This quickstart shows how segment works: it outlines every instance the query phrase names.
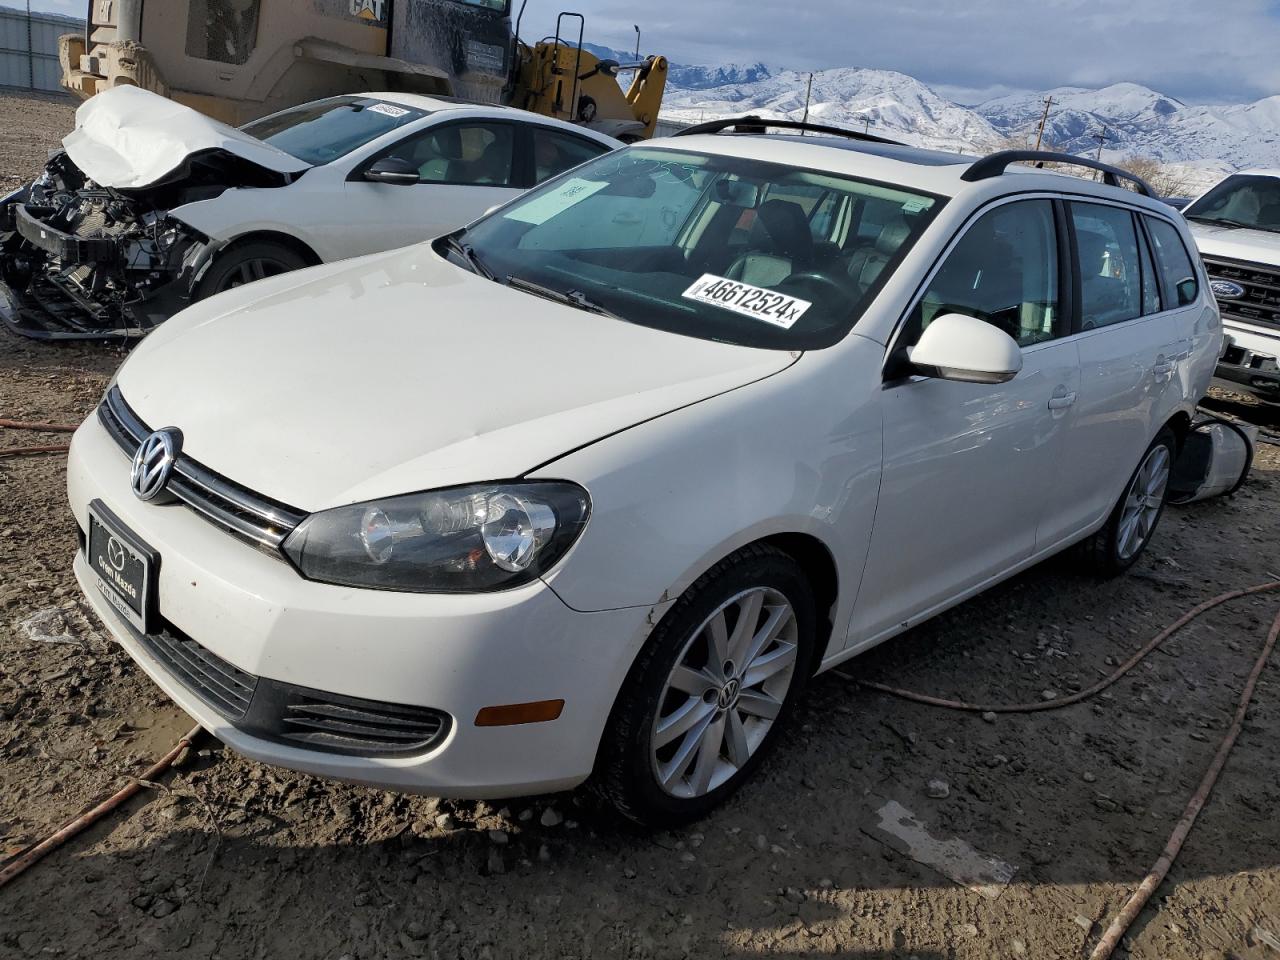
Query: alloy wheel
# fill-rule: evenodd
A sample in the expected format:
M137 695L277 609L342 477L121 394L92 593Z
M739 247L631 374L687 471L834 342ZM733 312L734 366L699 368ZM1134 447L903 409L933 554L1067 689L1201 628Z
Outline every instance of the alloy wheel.
M255 257L243 261L224 278L218 292L232 289L254 281L288 272L290 268L282 262L268 258L259 258Z
M1136 473L1126 494L1118 528L1117 551L1121 560L1126 561L1133 557L1146 545L1161 511L1170 474L1171 454L1167 446L1160 444L1152 448Z
M757 586L728 599L692 633L663 686L651 734L651 762L658 785L666 794L686 799L700 797L718 788L743 768L767 738L782 709L794 678L798 652L798 621L789 601L777 590Z

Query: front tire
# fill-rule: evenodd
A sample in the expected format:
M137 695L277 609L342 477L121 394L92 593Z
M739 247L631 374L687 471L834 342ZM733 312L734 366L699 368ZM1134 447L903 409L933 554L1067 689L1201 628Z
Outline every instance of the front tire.
M194 299L199 300L255 281L306 267L308 263L302 255L284 244L266 240L258 240L234 246L216 258L200 281Z
M745 782L778 740L811 673L816 644L813 590L793 558L771 547L757 545L728 557L692 585L655 629L626 679L603 738L596 787L627 818L646 827L670 827L702 817Z
M1085 543L1085 559L1093 571L1104 577L1116 576L1131 567L1146 549L1162 516L1166 504L1168 483L1177 450L1176 435L1168 428L1164 428L1148 448L1103 528Z

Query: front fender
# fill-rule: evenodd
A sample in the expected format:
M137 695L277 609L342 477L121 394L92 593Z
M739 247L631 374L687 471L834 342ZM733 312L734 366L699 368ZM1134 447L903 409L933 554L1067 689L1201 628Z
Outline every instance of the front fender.
M832 642L843 642L866 557L879 487L882 451L879 381L882 346L856 336L828 350L808 354L778 374L642 424L570 454L539 469L533 476L575 480L591 492L594 512L585 532L566 559L544 578L569 606L584 611L649 605L675 599L721 559L749 543L778 534L806 534L822 542L836 563L838 598Z

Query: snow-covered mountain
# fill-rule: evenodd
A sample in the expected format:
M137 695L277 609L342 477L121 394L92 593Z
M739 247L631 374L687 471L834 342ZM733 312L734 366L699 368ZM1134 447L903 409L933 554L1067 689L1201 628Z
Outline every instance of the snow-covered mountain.
M860 129L923 146L977 153L1002 145L1032 143L1048 95L1054 98L1044 138L1044 148L1094 156L1098 148L1097 135L1107 129L1103 158L1113 161L1136 155L1157 159L1187 172L1189 191L1211 182L1230 170L1252 167L1280 167L1280 96L1239 105L1191 105L1135 83L1121 83L1098 89L1068 87L1003 97L970 107L954 103L916 79L898 72L843 67L814 73L810 119ZM798 119L804 114L807 74L755 66L672 67L663 110L664 119L688 122L749 113Z
M814 73L809 117L811 121L872 131L888 137L947 150L968 151L984 148L1001 138L993 126L979 114L943 98L926 85L904 74L873 69L841 68ZM772 118L801 118L804 113L808 74L782 70L755 81L689 90L672 83L664 101L663 116L674 120L695 121L750 112Z
M975 109L1005 135L1019 139L1033 135L1043 113L1045 98L1053 96L1044 140L1055 149L1073 153L1095 152L1099 144L1097 137L1105 130L1104 157L1117 158L1137 154L1168 162L1213 170L1280 165L1280 97L1272 97L1246 105L1190 105L1137 84L1123 82L1097 90L1063 87L1041 93L1004 97L978 105Z

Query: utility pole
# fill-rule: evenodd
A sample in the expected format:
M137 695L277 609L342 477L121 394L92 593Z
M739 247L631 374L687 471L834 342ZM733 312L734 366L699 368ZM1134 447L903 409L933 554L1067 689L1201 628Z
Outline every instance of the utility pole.
M1045 108L1040 122L1034 150L1039 151L1041 147L1045 128L1049 114L1050 109L1053 103L1053 97L1049 96L1045 102Z
M812 71L808 76L808 80L806 94L806 99L802 123L807 122L809 114L813 77ZM805 131L802 129L799 134L803 137Z
M1099 142L1096 158L1098 162L1101 162L1101 158L1104 145L1110 139L1108 135L1108 128L1104 125L1101 133L1093 137ZM1098 180L1098 174L1095 170L1094 180Z
M871 120L871 117L868 113L864 118L864 133L869 133L869 128Z

